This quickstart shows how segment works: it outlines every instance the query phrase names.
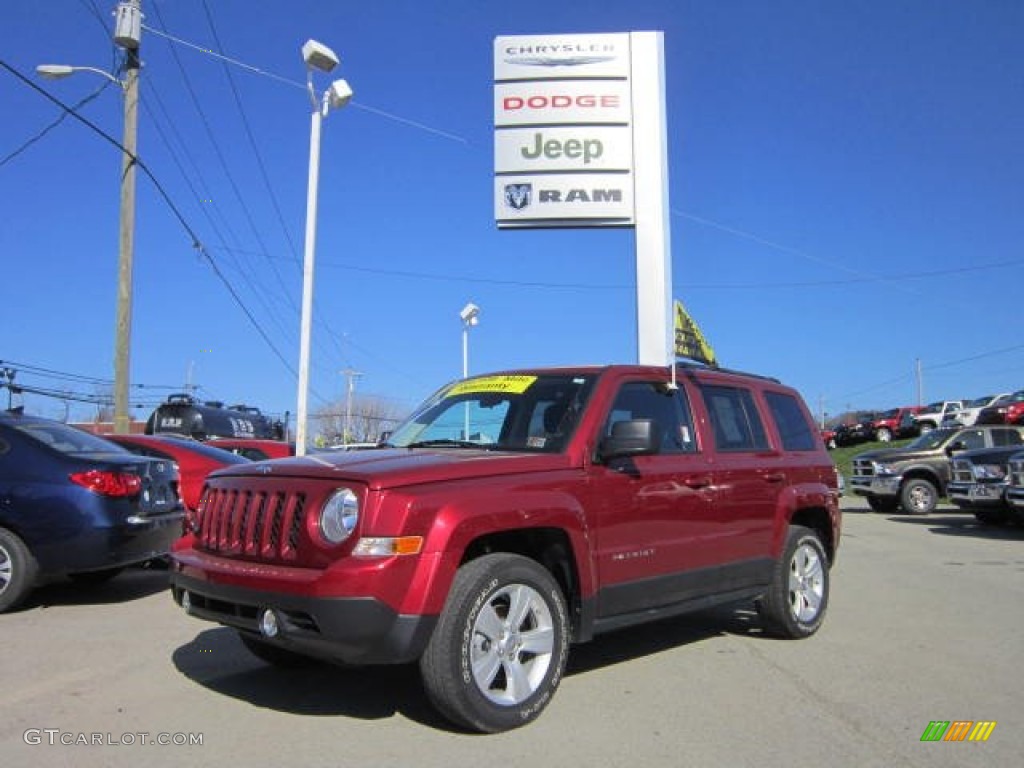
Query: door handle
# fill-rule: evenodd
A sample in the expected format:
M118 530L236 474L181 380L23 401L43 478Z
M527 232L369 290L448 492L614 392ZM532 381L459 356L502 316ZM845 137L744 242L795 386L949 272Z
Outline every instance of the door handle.
M695 476L685 478L683 482L689 488L696 490L700 490L712 486L712 481L711 477L707 475Z
M785 481L786 477L785 473L779 472L773 472L769 473L763 473L762 477L766 482L773 483L781 483Z

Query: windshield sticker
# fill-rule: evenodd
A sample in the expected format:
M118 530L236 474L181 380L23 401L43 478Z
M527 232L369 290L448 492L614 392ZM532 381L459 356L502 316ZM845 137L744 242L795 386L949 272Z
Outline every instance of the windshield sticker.
M490 376L467 380L457 383L446 393L445 397L452 397L466 394L483 393L499 393L522 394L536 381L537 376L527 375L509 375L505 376Z

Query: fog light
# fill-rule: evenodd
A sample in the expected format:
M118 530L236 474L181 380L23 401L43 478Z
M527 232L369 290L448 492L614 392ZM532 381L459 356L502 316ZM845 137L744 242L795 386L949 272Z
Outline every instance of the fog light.
M191 613L191 597L189 592L186 590L182 592L181 601L181 606L183 610L187 613Z
M261 615L259 626L261 632L265 637L272 638L278 634L279 630L278 620L275 613L270 609L265 609Z

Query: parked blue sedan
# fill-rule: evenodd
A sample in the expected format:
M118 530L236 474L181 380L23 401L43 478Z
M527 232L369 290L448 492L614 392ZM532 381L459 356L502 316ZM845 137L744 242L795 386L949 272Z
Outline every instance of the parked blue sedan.
M137 456L104 439L51 420L0 411L0 613L14 608L44 579L66 575L76 580L96 582L111 578L126 566L164 556L181 532L184 512L178 489L178 468L174 462Z

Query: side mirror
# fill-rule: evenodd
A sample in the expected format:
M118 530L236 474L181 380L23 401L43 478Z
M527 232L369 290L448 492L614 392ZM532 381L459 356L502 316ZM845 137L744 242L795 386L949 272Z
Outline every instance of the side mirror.
M965 442L961 440L957 440L952 443L946 450L947 454L951 455L956 452L966 450L967 447Z
M602 440L599 449L599 455L605 460L628 456L644 455L657 453L661 442L660 430L652 419L638 419L637 420L623 421L613 424L611 434Z

